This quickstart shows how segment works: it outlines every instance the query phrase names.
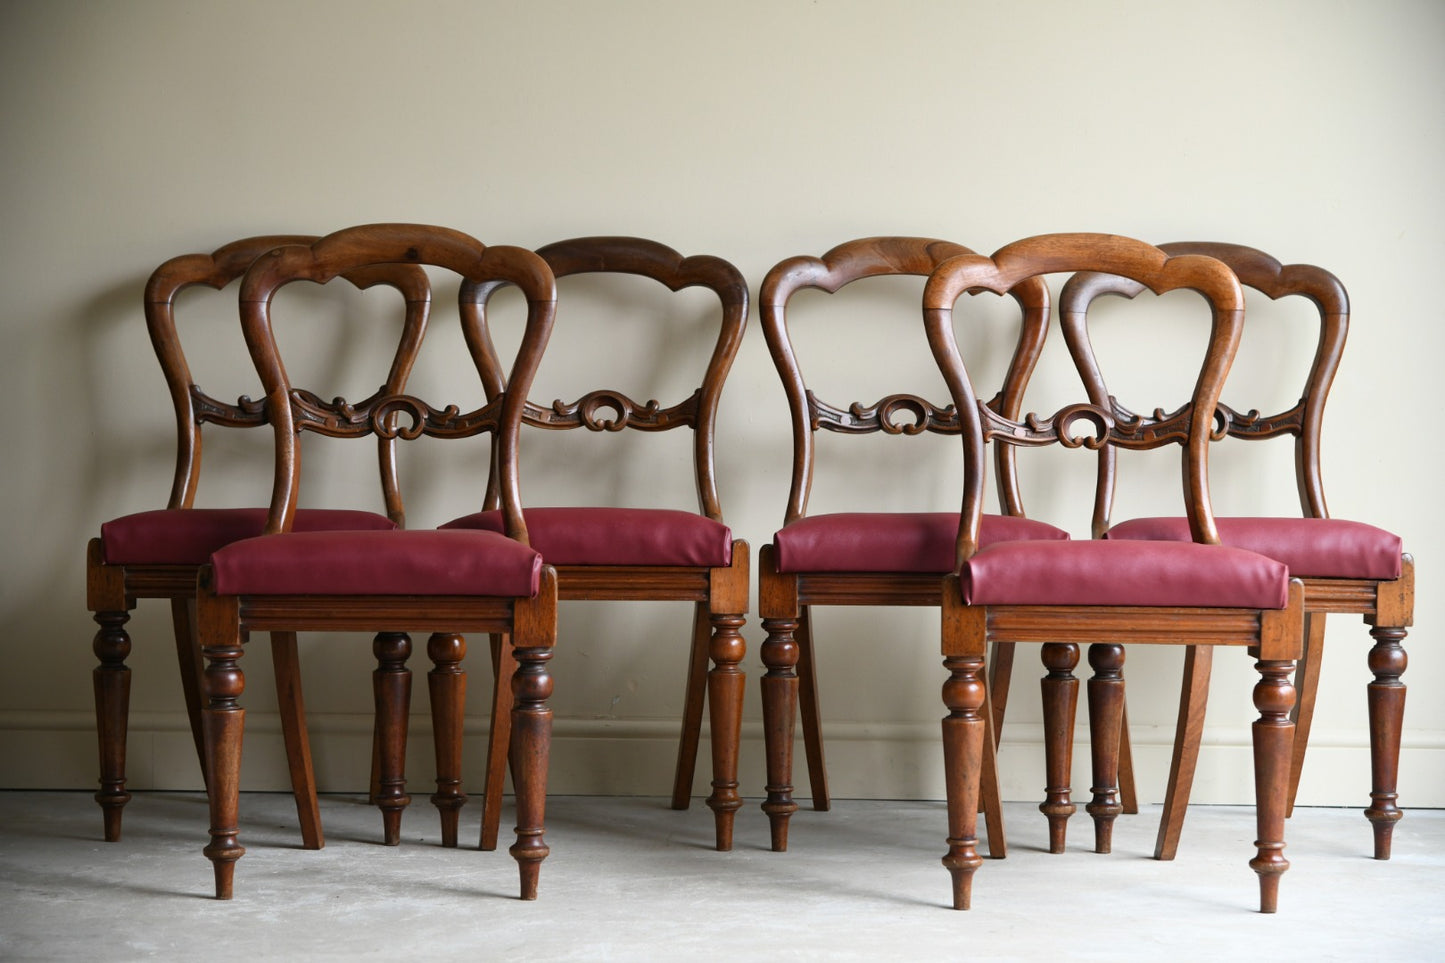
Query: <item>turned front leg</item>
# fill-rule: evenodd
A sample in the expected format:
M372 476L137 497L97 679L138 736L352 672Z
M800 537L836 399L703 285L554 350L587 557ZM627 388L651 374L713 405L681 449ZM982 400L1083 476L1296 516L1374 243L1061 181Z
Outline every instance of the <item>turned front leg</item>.
M795 636L799 623L796 618L763 619L762 624L767 636L759 653L766 671L760 682L762 694L767 781L766 790L767 796L761 807L769 818L772 850L779 853L787 850L790 817L799 808L793 798L792 765L799 682L796 672L800 652Z
M130 616L127 611L99 611L92 615L99 627L93 639L93 651L100 664L92 671L100 766L100 790L93 796L102 809L105 841L120 841L123 808L132 797L125 787L126 752L130 682L130 671L125 662L133 645L124 627Z
M1118 788L1119 751L1124 701L1124 681L1122 673L1125 656L1123 645L1114 644L1092 644L1089 649L1089 663L1094 672L1088 683L1088 695L1091 735L1091 752L1093 776L1092 799L1085 807L1095 823L1095 853L1111 853L1113 823L1122 810Z
M216 899L232 899L235 862L246 852L238 842L239 779L245 711L237 703L244 690L244 675L238 663L244 648L237 643L207 648L204 653L208 661L202 681L206 704L202 714L202 724L208 762L207 780L210 815L210 842L202 851L213 863Z
M742 802L738 792L738 762L742 709L745 691L745 675L740 666L747 648L739 630L746 620L740 615L712 614L713 631L709 653L713 666L708 675L708 697L713 769L712 792L705 803L714 812L716 848L719 852L732 849L734 817Z
M1372 775L1371 806L1364 812L1374 830L1374 859L1390 859L1393 828L1403 814L1396 804L1399 757L1406 687L1400 679L1407 666L1407 656L1401 644L1407 633L1404 628L1375 626L1370 630L1375 643L1369 654L1368 664L1375 678L1367 689Z
M1046 800L1038 807L1048 820L1050 853L1062 853L1065 849L1067 822L1077 809L1071 799L1071 766L1078 693L1078 679L1072 674L1079 661L1079 647L1071 643L1047 643L1042 646L1041 658L1048 673L1041 681L1045 742L1046 774Z
M405 757L411 689L411 673L406 664L412 650L411 638L403 632L381 632L374 637L373 650L377 663L373 679L377 747L378 777L375 803L383 814L384 845L399 845L402 813L411 801L405 790Z
M466 685L466 675L462 665L466 652L466 639L460 634L433 633L428 639L427 654L435 667L427 674L432 714L437 788L430 800L440 813L442 846L453 848L458 845L458 830L460 811L468 798L462 789L461 771Z
M1257 855L1249 864L1260 877L1260 912L1276 913L1280 877L1290 866L1283 854L1285 814L1287 807L1291 758L1295 726L1289 715L1295 700L1295 690L1289 678L1295 663L1288 661L1260 661L1255 664L1261 678L1254 690L1254 704L1261 714L1252 729L1254 754L1258 837L1256 841Z
M541 863L551 852L545 842L545 804L553 712L547 703L553 691L553 681L546 667L553 654L552 648L516 648L517 668L511 682L513 697L510 756L515 787L517 816L516 841L508 850L519 865L521 900L536 900Z
M942 861L952 876L953 908L963 910L970 908L972 878L983 861L977 850L977 822L984 743L988 727L981 711L985 703L986 688L980 676L983 666L983 658L952 656L943 661L951 676L943 688L943 700L950 713L942 721L946 789L949 827L948 850Z

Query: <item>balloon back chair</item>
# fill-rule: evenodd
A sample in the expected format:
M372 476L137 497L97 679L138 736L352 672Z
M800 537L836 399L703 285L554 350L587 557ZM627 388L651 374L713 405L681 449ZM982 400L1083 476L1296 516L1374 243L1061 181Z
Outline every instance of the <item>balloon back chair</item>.
M762 286L760 314L767 342L787 395L793 442L791 489L783 526L759 553L759 609L766 638L760 654L767 671L762 686L768 781L763 809L769 816L772 849L787 849L789 820L798 807L793 798L792 759L795 720L801 708L814 809L828 809L829 799L820 729L810 608L820 605L935 606L941 605L945 580L953 566L952 547L960 525L957 512L849 512L808 515L808 504L815 472L816 433L821 429L847 436L882 432L892 436L959 433L958 412L912 393L891 394L876 402L837 407L816 396L804 379L789 331L788 304L797 292L813 288L831 294L862 279L884 276L927 276L945 260L973 252L948 241L910 237L874 237L843 243L820 257L793 257L771 269ZM1023 390L1044 342L1051 306L1046 284L1028 280L1012 292L1023 313L1020 337L1002 390L990 409L1017 418ZM999 492L1009 514L983 517L984 540L1067 540L1064 530L1022 517L1017 490ZM986 780L990 851L1000 857L1006 850L995 779Z
M460 657L462 631L509 635L516 659L511 754L517 771L518 835L511 852L520 866L522 898L535 898L541 862L547 854L542 821L551 726L549 661L556 632L556 574L529 545L519 499L516 448L527 391L550 332L555 306L555 282L544 261L522 248L482 245L471 237L443 228L383 223L344 230L305 246L281 247L254 262L244 279L241 294L242 327L263 386L275 440L275 479L265 534L228 545L214 553L199 577L198 624L205 658L203 724L209 769L211 840L204 852L214 865L217 898L230 898L236 860L244 853L236 836L243 711L242 645L251 631L379 631L374 648L385 669L404 660L406 631L432 631L429 648L440 667ZM348 271L384 264L431 265L478 284L502 280L518 286L527 300L527 323L509 381L517 390L465 414L457 406L437 407L416 396L380 393L352 406L339 400L324 410L291 385L273 333L270 307L275 290L296 279L324 283ZM298 436L305 429L336 437L468 438L492 430L499 436L495 455L505 532L424 530L301 532L294 529L301 465ZM401 761L407 693L379 670L377 686L378 731L389 735L380 745L381 802L393 838L404 804ZM439 772L439 788L459 785L459 772Z
M1069 664L1059 651L1090 643L1090 726L1094 733L1093 798L1087 808L1096 823L1096 851L1109 851L1113 820L1121 810L1117 785L1125 644L1240 645L1255 657L1260 679L1253 692L1260 719L1253 724L1258 848L1250 864L1259 876L1261 911L1275 911L1280 876L1285 870L1283 826L1293 724L1288 715L1295 695L1290 679L1301 646L1302 586L1279 561L1221 544L1209 499L1207 459L1216 405L1238 344L1244 318L1244 298L1235 276L1219 261L1192 255L1171 256L1142 242L1107 235L1066 234L1036 237L1010 244L989 257L961 256L945 262L931 276L924 294L924 320L931 346L959 415L965 458L964 494L954 567L943 592L942 650L949 677L943 686L945 773L948 801L949 849L942 861L952 875L954 908L968 909L974 873L979 865L976 831L980 776L988 740L982 672L989 642L1042 642L1050 668ZM960 294L981 289L1001 294L1043 274L1094 269L1133 278L1156 292L1185 288L1202 293L1211 308L1211 335L1189 403L1171 419L1141 427L1092 402L1068 405L1051 416L1003 417L979 404L955 340L953 313ZM1171 542L1091 540L980 543L986 442L1144 448L1177 442L1183 445L1183 494L1192 540ZM1058 736L1072 726L1072 708L1044 702L1051 836L1069 811L1069 745Z
M1320 313L1316 350L1299 401L1287 410L1267 415L1219 405L1216 432L1246 441L1293 436L1295 471L1302 517L1218 517L1220 540L1282 561L1304 585L1305 650L1299 665L1295 736L1288 797L1291 810L1296 797L1314 711L1327 613L1362 615L1375 642L1367 661L1374 678L1367 688L1373 783L1366 815L1373 827L1375 858L1389 858L1393 826L1400 817L1396 788L1405 688L1400 678L1407 661L1401 644L1413 619L1413 558L1402 553L1400 537L1370 525L1328 516L1320 462L1320 437L1326 400L1345 345L1349 315L1347 292L1334 274L1309 264L1284 265L1263 252L1240 245L1186 241L1161 246L1168 254L1206 254L1227 264L1243 284L1274 300L1296 295L1311 301ZM1170 859L1176 854L1199 750L1210 674L1211 648L1188 648L1173 759L1156 848L1157 858ZM1134 298L1143 288L1131 280L1108 275L1086 274L1070 279L1061 292L1060 311L1064 334L1088 387L1090 401L1140 425L1161 419L1162 412L1139 414L1121 408L1111 395L1089 343L1087 314L1091 302L1105 294ZM1188 540L1187 518L1139 518L1112 524L1117 457L1113 447L1101 449L1093 536L1117 540Z
M671 806L684 810L689 804L704 704L709 706L713 764L712 792L706 803L715 813L716 849L731 849L734 816L742 801L738 794L737 761L744 690L742 628L749 592L749 546L733 538L723 519L714 466L714 444L718 405L727 374L742 338L749 309L745 279L731 263L713 256L686 257L656 241L627 237L586 237L556 242L536 250L557 277L605 273L637 275L676 291L699 287L716 296L721 318L701 384L684 400L663 408L656 400L642 404L610 387L589 391L575 401L525 406L524 424L547 430L585 429L596 433L690 429L698 512L647 507L536 507L525 510L532 545L556 568L561 600L652 600L693 602L694 614L681 736ZM465 285L460 295L465 329L475 358L484 375L489 398L499 395L507 384L487 326L486 304L501 284ZM495 848L500 815L509 702L499 687L491 728L493 768L488 769L481 848ZM608 330L587 322L581 310L562 308L566 338L553 339L551 352L584 348L590 358L603 359L615 347ZM494 483L487 493L487 510L448 522L441 528L502 530ZM500 657L495 662L504 675L508 664Z
M102 525L100 538L90 540L87 556L87 604L99 626L93 645L99 664L93 672L101 772L98 800L103 810L105 839L115 841L121 837L122 809L131 797L125 786L130 671L125 662L132 645L125 626L137 598L170 599L185 702L198 757L205 770L200 717L200 660L195 631L196 576L213 551L231 542L261 534L266 524L267 509L194 507L200 478L203 426L254 428L266 424L264 405L242 396L235 405L218 400L194 383L175 321L175 302L181 291L198 285L221 289L241 276L256 257L280 245L313 242L315 236L273 235L239 240L208 254L187 254L167 260L151 275L145 291L145 315L150 337L169 389L177 426L177 457L168 507L119 517ZM300 686L295 633L275 632L271 638L281 722L305 848L323 845ZM385 438L380 445L385 513L310 508L296 514L294 530L390 530L402 521L402 503L394 472L394 441ZM416 266L397 265L353 271L346 276L360 289L381 283L396 288L405 299L407 340L419 340L431 302L427 274ZM410 355L399 351L382 394L401 392L411 367Z

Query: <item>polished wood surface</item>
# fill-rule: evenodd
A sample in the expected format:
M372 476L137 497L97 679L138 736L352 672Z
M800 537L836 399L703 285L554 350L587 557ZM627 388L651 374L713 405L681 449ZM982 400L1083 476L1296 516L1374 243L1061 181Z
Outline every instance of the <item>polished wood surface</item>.
M520 501L516 451L527 392L549 337L555 310L555 284L549 269L535 254L516 247L486 246L461 232L419 225L385 224L346 229L306 245L280 246L257 260L246 272L240 297L243 332L263 385L275 444L275 477L266 533L287 533L294 522L301 467L300 431L310 430L337 437L470 437L493 431L500 506L508 537L528 542ZM448 636L471 631L507 635L514 658L511 754L517 781L518 830L512 853L519 865L521 898L536 898L540 864L547 854L543 822L551 719L549 662L556 632L556 575L545 565L536 597L406 595L368 586L340 595L218 595L208 565L199 576L198 609L202 650L206 657L203 722L211 774L211 843L204 850L214 867L217 898L231 898L236 860L245 852L238 841L238 783L244 715L239 700L244 690L243 642L251 631L365 630L377 633L378 799L386 815L388 842L398 837L400 812L407 802L401 770L409 679L403 665L412 645L406 632L420 630ZM527 301L527 324L508 380L516 388L471 413L401 393L380 392L352 406L339 399L319 411L315 397L296 391L289 380L274 334L270 303L277 288L302 279L322 284L347 272L386 264L429 265L478 284L498 280L519 286ZM445 676L459 647L436 639L427 646ZM443 813L456 811L448 785L459 773L446 772L438 779ZM398 357L413 354L422 332L404 331ZM449 713L455 701L443 698L437 711Z
M819 257L803 256L781 261L764 279L760 299L761 324L788 401L793 444L790 492L784 516L784 526L805 518L816 467L816 431L827 430L844 436L877 433L955 435L961 430L956 410L905 391L876 400L833 405L808 388L788 327L788 301L801 290L813 289L832 294L862 279L887 276L926 277L947 259L973 252L950 241L910 237L873 237L846 242ZM773 546L766 546L759 554L759 611L767 637L760 652L766 671L762 684L768 763L767 799L762 805L770 820L772 849L786 850L789 822L798 807L792 795L792 749L795 720L800 704L814 809L827 810L829 799L823 756L811 610L813 605L942 605L943 574L856 572L779 572ZM1051 303L1042 281L1022 284L1013 292L1024 318L1004 387L989 409L1017 418L1023 390L1042 347ZM984 784L992 855L1004 856L1006 846L995 778ZM1001 500L1018 515L1017 492L1000 491ZM992 774L994 747L992 739L984 760ZM1011 472L999 471L999 479L1012 478Z
M97 539L87 551L88 605L100 627L93 644L99 663L93 674L101 765L101 788L96 797L103 810L105 839L120 840L122 809L130 797L125 788L126 741L130 677L125 661L131 648L123 617L141 597L170 600L177 658L192 735L203 774L205 766L201 720L201 663L195 629L195 586L198 566L191 564L106 564ZM243 396L233 404L217 399L195 383L175 318L176 297L193 286L221 290L241 276L257 257L281 245L314 242L310 235L266 235L234 241L209 254L188 254L169 259L152 272L144 292L144 307L148 334L167 385L176 418L176 459L167 510L191 510L200 484L204 426L252 428L265 425L265 405ZM272 640L278 701L292 785L305 848L320 848L324 842L317 805L294 634L278 633ZM406 306L405 329L419 337L427 318L431 291L426 274L414 265L388 265L348 272L347 279L359 289L388 285L401 294ZM394 441L382 440L380 452L383 492L389 515L399 522L403 516L394 467ZM410 353L399 352L388 383L400 390L410 370Z
M672 807L680 810L689 806L705 702L708 708L713 756L713 791L706 801L715 814L716 848L732 848L734 814L741 807L736 762L741 725L744 642L739 632L747 607L750 547L744 540L733 541L730 566L606 565L558 564L559 598L566 600L620 601L625 600L691 601L694 605L681 734L672 792ZM726 260L708 255L686 256L656 241L631 237L583 237L551 243L536 250L558 279L585 274L625 274L651 279L674 292L700 287L716 296L719 308L717 333L699 385L686 399L665 407L654 400L643 404L608 386L588 391L577 400L527 404L523 423L533 428L598 432L692 430L693 473L699 512L711 520L724 521L716 477L715 438L718 406L728 373L741 343L748 313L748 287L740 272ZM486 304L500 284L464 284L460 297L465 333L490 398L507 384L487 323ZM584 350L595 360L607 357L610 332L587 319L579 307L568 309L564 294L560 334L552 340L550 351ZM489 771L482 830L482 848L495 847L503 786L500 767ZM506 746L508 727L506 714L494 714L490 731L493 754ZM488 484L487 508L496 506L496 485ZM599 363L599 379L611 376Z
M1304 517L1329 518L1321 467L1321 433L1327 399L1345 347L1350 315L1348 294L1338 277L1312 264L1284 264L1262 251L1241 245L1215 242L1177 242L1160 246L1167 253L1207 255L1227 264L1242 284L1274 300L1300 296L1318 310L1318 329L1313 357L1298 401L1286 410L1268 414L1216 404L1215 434L1242 440L1263 440L1282 436L1293 438L1296 488ZM1370 650L1369 667L1376 680L1367 685L1367 704L1380 724L1371 723L1372 803L1365 813L1373 825L1375 858L1389 858L1393 825L1400 817L1396 799L1398 744L1405 688L1394 668L1404 671L1403 650L1395 652L1413 621L1413 562L1407 559L1399 579L1386 581L1304 577L1306 643L1296 680L1300 698L1292 711L1295 724L1287 807L1293 809L1314 716L1327 613L1358 614L1378 629L1381 591L1392 597L1383 626L1390 632L1388 667L1382 676L1375 668L1375 649ZM1182 702L1163 814L1156 849L1157 858L1172 859L1177 850L1198 753L1209 680L1210 660L1191 653L1185 660ZM1129 412L1111 394L1088 337L1088 311L1093 302L1106 294L1134 299L1144 288L1136 282L1113 275L1085 273L1070 279L1060 293L1060 317L1064 335L1093 403L1110 407L1116 417L1157 424L1161 413ZM1115 449L1100 451L1092 529L1101 538L1111 525L1119 468Z
M1286 609L1185 608L1142 605L966 605L960 576L977 550L986 476L985 443L1053 443L1070 447L1182 445L1183 502L1195 542L1219 544L1208 486L1208 458L1215 408L1241 336L1245 301L1236 277L1221 262L1198 255L1172 255L1139 241L1108 235L1072 234L1034 237L1010 244L990 257L963 255L943 263L930 277L924 296L924 319L929 341L960 418L965 464L963 507L956 553L958 569L945 586L941 652L951 677L944 690L949 810L949 850L943 861L952 876L955 908L968 908L977 867L976 792L987 742L979 676L987 644L998 641L1046 643L1046 664L1064 683L1076 660L1056 647L1089 643L1091 727L1104 734L1094 745L1093 799L1088 807L1096 822L1096 849L1108 851L1113 819L1122 808L1117 798L1118 733L1122 723L1123 654L1127 645L1189 642L1247 647L1261 676L1253 697L1260 716L1254 727L1257 829L1256 854L1250 865L1259 876L1261 912L1277 910L1279 876L1288 868L1283 839L1294 693L1289 676L1301 651L1303 585L1293 580ZM1131 278L1158 293L1185 287L1201 293L1210 305L1211 335L1187 409L1180 417L1144 426L1117 417L1094 400L1012 422L980 405L954 337L954 305L965 291L1007 292L1021 282L1047 273L1098 270ZM1050 750L1048 806L1061 810L1067 803L1068 759L1058 757L1073 719L1049 711L1045 746ZM1051 817L1051 842L1061 842ZM1082 422L1092 434L1076 431Z

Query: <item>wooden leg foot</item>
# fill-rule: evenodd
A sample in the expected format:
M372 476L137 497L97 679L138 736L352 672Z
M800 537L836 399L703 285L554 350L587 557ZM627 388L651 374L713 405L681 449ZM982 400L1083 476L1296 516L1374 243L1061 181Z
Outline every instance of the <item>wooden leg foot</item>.
M1049 851L1056 854L1065 852L1067 822L1077 809L1071 798L1071 766L1079 682L1073 673L1079 658L1078 645L1062 643L1049 643L1042 646L1041 658L1048 673L1041 682L1044 720L1046 769L1046 798L1039 808L1048 821Z
M537 896L540 865L550 852L545 840L546 784L550 754L552 711L547 702L553 692L553 681L546 666L554 654L550 647L514 648L518 667L511 681L513 700L510 754L515 785L517 814L516 840L509 850L519 867L521 900L535 900Z
M1260 661L1255 664L1261 678L1254 690L1254 703L1261 716L1252 726L1256 791L1257 825L1256 855L1249 864L1260 877L1260 912L1273 913L1277 910L1279 878L1290 866L1284 855L1284 829L1288 795L1294 727L1289 715L1295 699L1295 691L1289 677L1294 667L1293 661Z
M377 730L380 737L378 789L376 803L382 814L385 845L394 846L400 843L402 813L411 801L405 790L405 753L410 704L411 672L405 665L412 651L411 639L406 633L384 632L376 635L372 646L378 667L373 674L373 682Z
M795 634L800 622L790 618L764 618L763 627L768 634L759 653L767 671L761 681L767 770L766 798L761 807L769 819L772 852L787 851L789 820L798 807L793 798L792 771L794 736L799 684L796 668L800 653Z
M942 723L949 830L948 851L942 860L951 877L954 910L970 909L972 877L983 862L977 848L977 826L983 758L989 727L981 712L984 706L986 688L980 676L984 665L982 657L948 656L943 660L951 675L943 689L943 700L950 713Z
M126 611L100 611L92 615L99 627L93 641L93 651L100 663L93 671L93 682L100 764L100 790L93 796L102 809L104 839L110 843L121 839L123 807L132 799L125 787L125 771L130 683L130 671L125 661L131 650L131 640L124 627L130 616Z
M738 791L737 771L743 701L745 692L745 676L740 666L746 651L745 643L739 631L745 621L741 615L715 614L711 616L713 630L709 654L714 664L708 675L708 700L713 762L713 792L705 802L715 815L716 850L731 851L734 815L743 804Z
M1371 631L1376 643L1369 653L1369 666L1375 677L1367 689L1371 740L1372 779L1371 806L1364 812L1373 829L1375 859L1390 859L1394 824L1404 815L1397 805L1397 788L1399 756L1406 688L1400 678L1407 666L1407 656L1401 644L1406 634L1405 629L1375 626Z
M1115 820L1123 810L1118 788L1119 755L1124 699L1124 683L1122 672L1125 655L1123 646L1116 644L1094 644L1089 647L1089 663L1094 672L1088 683L1088 691L1093 769L1092 799L1086 808L1095 825L1095 853L1110 854L1112 846L1112 831Z
M427 653L434 666L428 675L434 738L437 790L430 798L439 813L443 848L457 847L460 811L468 799L462 788L461 773L466 677L462 664L466 654L466 639L460 634L433 633L428 640Z

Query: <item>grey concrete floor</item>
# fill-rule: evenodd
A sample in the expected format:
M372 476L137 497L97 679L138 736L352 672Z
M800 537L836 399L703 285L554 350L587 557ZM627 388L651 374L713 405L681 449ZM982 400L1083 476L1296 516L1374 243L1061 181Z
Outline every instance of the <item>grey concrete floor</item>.
M518 902L516 866L504 850L440 849L436 815L420 793L406 817L401 847L381 847L379 815L358 796L324 797L325 849L302 852L288 795L244 794L241 839L248 851L237 867L235 900L213 901L209 863L201 855L208 815L203 795L188 793L139 793L126 811L124 841L102 843L98 808L86 793L0 792L0 960L314 960L412 957L431 960L995 959L1142 960L1445 960L1445 811L1411 811L1398 826L1392 861L1369 859L1369 829L1359 810L1299 809L1291 822L1279 914L1260 916L1252 870L1253 813L1246 807L1193 807L1178 860L1168 864L1150 859L1158 807L1118 821L1112 855L1091 854L1092 831L1083 812L1073 821L1070 852L1048 855L1044 822L1031 804L1008 804L1009 856L978 871L971 912L948 909L944 808L936 802L838 801L831 813L798 812L786 854L769 853L766 820L752 800L739 815L734 851L713 852L711 815L699 801L682 813L653 798L557 797L548 801L548 843L538 902ZM474 847L479 808L471 805L463 813L463 846Z

